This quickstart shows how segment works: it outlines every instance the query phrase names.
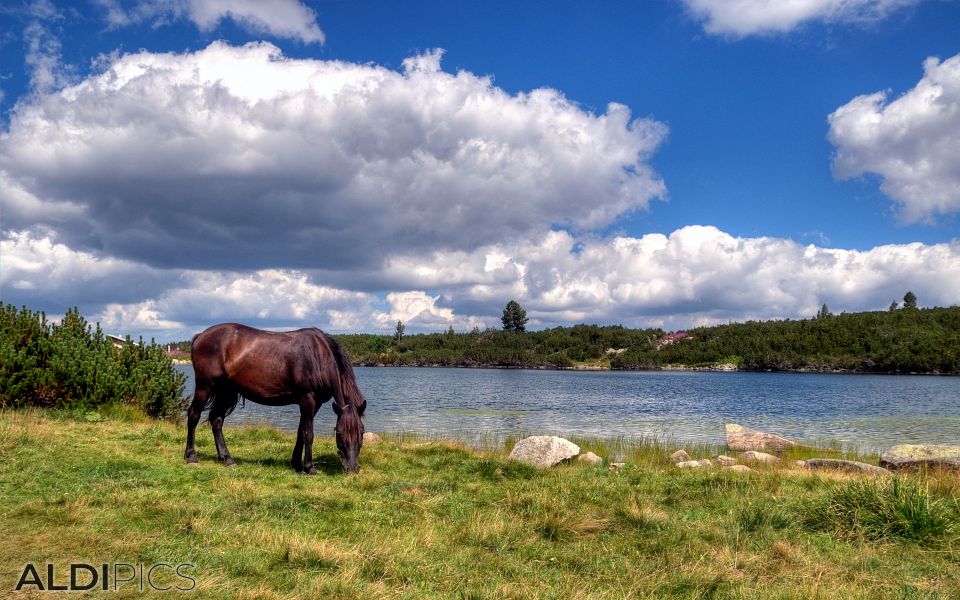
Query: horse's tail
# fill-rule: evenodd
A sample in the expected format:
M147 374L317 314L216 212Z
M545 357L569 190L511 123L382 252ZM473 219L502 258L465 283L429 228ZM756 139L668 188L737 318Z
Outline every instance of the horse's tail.
M245 400L242 395L229 389L216 389L208 395L203 410L208 411L212 409L215 404L224 404L224 417L228 416L234 411L241 400ZM209 421L210 415L207 416Z
M353 406L356 410L357 416L362 417L366 407L366 401L362 393L357 385L351 361L349 357L338 342L331 336L323 334L329 345L336 363L337 375L333 387L335 396L338 403L343 406Z

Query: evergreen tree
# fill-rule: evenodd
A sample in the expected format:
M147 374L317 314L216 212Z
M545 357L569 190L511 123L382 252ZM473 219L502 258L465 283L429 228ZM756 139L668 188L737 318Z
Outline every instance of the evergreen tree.
M917 297L912 291L908 291L903 298L904 302L903 308L908 310L912 310L917 309Z
M502 317L503 329L505 331L516 333L523 333L528 319L526 315L526 311L514 300L508 302L503 311Z
M892 302L889 307L889 312L893 312L897 310L898 306L898 305L897 301L892 301Z
M824 303L821 308L816 315L816 319L824 319L830 317L832 314L829 309L826 303Z
M399 345L401 341L404 336L405 326L402 321L398 320L396 325L395 332L393 338L395 344Z

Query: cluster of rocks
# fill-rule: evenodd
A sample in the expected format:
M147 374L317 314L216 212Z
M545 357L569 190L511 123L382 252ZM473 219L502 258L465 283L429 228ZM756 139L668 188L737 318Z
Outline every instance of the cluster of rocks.
M774 464L782 462L778 455L787 449L800 447L799 443L776 435L748 428L738 424L727 424L725 428L727 446L731 451L739 453L736 457L723 455L695 460L683 448L670 455L670 461L681 469L693 469L719 467L722 471L747 472L754 470L745 463L760 464ZM795 461L796 467L812 470L836 471L876 475L888 475L894 470L917 468L943 468L960 470L960 446L938 445L896 445L882 455L879 466L856 461L830 458L816 458ZM577 445L563 438L555 436L531 436L518 441L508 458L541 468L548 468L565 461L573 459L592 465L599 465L604 461L592 452L581 453ZM623 467L625 463L615 462L608 465L613 470Z

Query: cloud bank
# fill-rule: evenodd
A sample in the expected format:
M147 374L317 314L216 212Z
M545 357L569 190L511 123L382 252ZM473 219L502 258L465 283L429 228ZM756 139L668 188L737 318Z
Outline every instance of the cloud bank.
M900 204L902 219L907 222L930 220L936 216L960 211L960 53L944 61L931 57L924 62L924 75L916 86L899 97L888 102L888 92L878 92L857 97L829 115L829 139L836 146L833 167L836 176L844 179L872 172L882 178L881 190Z
M825 301L834 312L884 309L910 289L918 295L921 305L952 305L960 298L960 240L931 246L918 243L880 246L866 251L831 249L770 237L740 238L708 226L687 226L672 233L605 239L579 238L567 232L553 231L528 241L492 244L469 251L440 251L424 256L393 256L379 271L364 275L393 290L384 296L330 284L323 273L274 268L247 272L217 272L182 269L157 269L123 260L97 258L88 253L70 249L41 234L15 232L0 243L5 263L0 285L43 303L65 298L97 308L89 313L111 330L149 332L169 339L184 338L214 322L236 320L279 327L315 325L335 331L389 331L401 319L411 332L498 326L497 316L511 297L525 305L535 327L580 322L621 323L631 326L660 326L673 329L732 320L811 317ZM122 283L131 284L126 299L105 292Z
M917 4L921 0L683 0L689 12L698 20L702 21L705 30L709 33L740 38L752 35L786 33L804 24L817 21L830 23L863 24L875 22L886 18L894 12Z

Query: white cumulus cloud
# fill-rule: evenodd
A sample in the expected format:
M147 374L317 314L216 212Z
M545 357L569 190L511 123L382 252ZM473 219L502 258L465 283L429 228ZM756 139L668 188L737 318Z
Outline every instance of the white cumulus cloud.
M93 0L104 9L107 22L114 27L122 27L146 21L161 25L171 20L185 18L190 20L202 31L210 31L216 28L223 19L230 19L252 33L299 40L305 43L323 43L326 37L316 22L316 14L312 9L297 0L141 0L134 2L123 2L119 0Z
M785 33L811 21L846 23L869 23L884 19L897 10L917 4L920 0L682 0L692 15L703 22L705 30L709 33L742 37L758 34Z
M836 147L833 166L836 177L847 178L871 172L882 177L881 190L901 205L901 217L908 222L932 219L935 215L960 212L960 53L944 61L930 57L924 63L924 75L914 88L890 102L886 91L856 97L829 115L829 139Z
M285 58L277 48L264 42L238 47L216 42L203 50L186 54L146 52L103 58L103 71L69 87L20 102L12 113L8 131L0 135L0 176L6 184L0 198L9 228L53 226L70 246L156 265L230 270L273 267L351 269L379 264L389 255L476 247L544 230L552 224L587 230L605 225L666 193L662 181L646 162L667 133L664 124L631 117L628 107L612 103L600 116L585 110L550 88L512 95L494 86L491 79L463 71L453 74L440 70L440 51L412 57L401 73L373 65ZM71 207L70 215L41 209L56 204Z

